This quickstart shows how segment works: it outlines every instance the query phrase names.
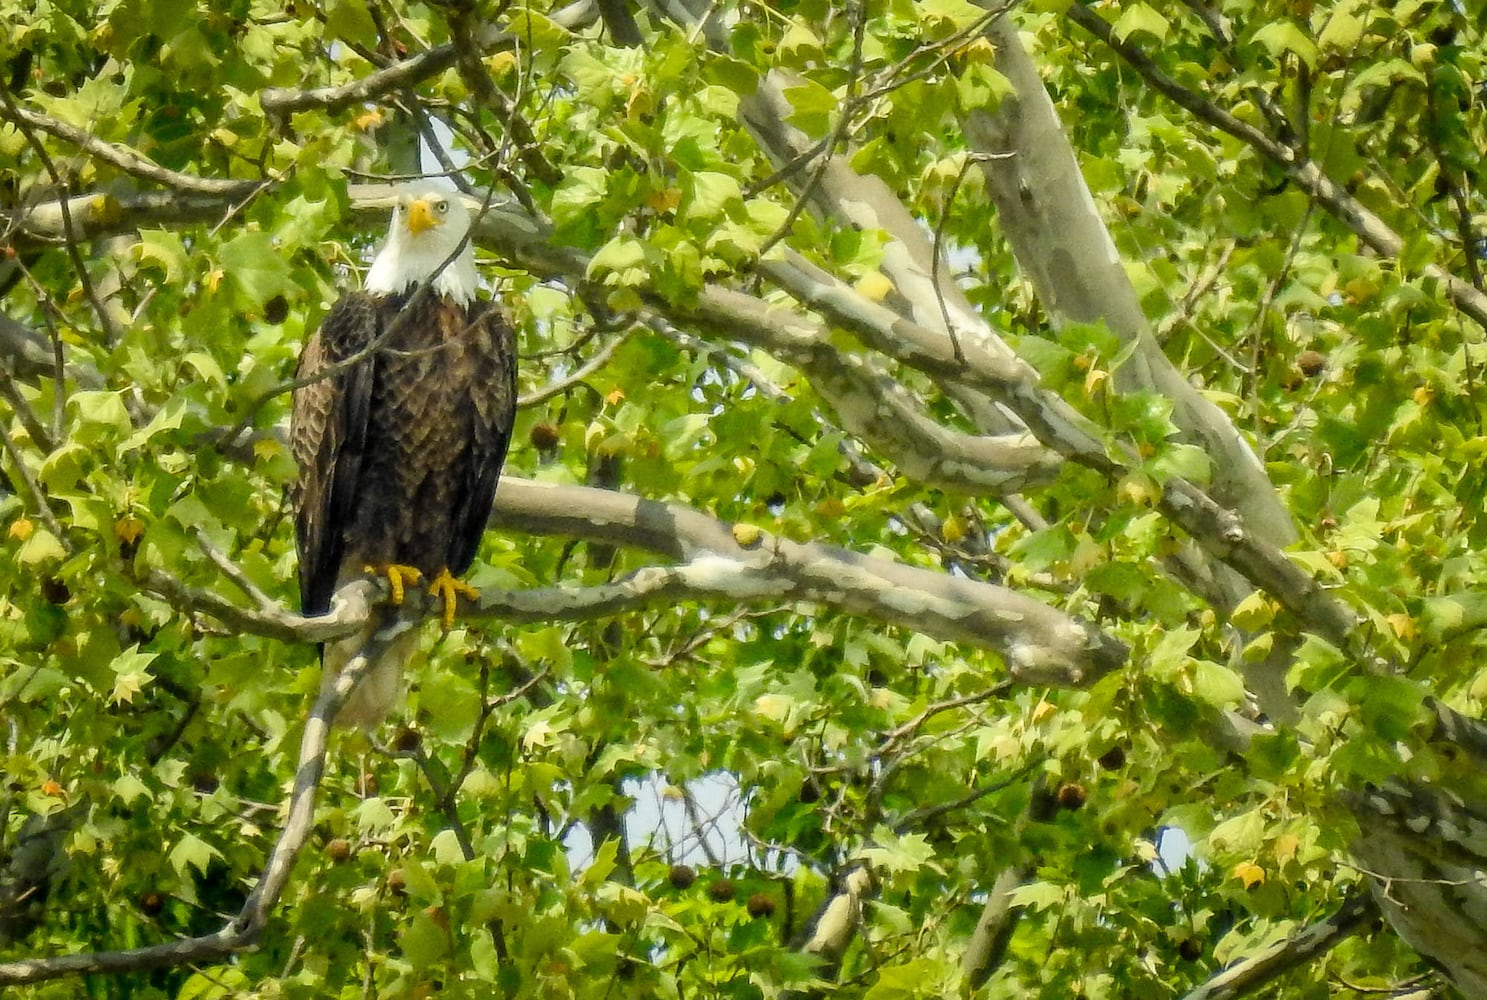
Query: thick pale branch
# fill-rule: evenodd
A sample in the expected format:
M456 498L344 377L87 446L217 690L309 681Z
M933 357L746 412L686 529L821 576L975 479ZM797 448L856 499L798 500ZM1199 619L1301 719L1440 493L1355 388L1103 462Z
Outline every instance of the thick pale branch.
M961 383L990 395L1016 413L1043 445L1114 480L1125 473L1124 463L1110 456L1093 426L1056 395L1039 386L1036 373L1020 359L1006 357L975 342L963 343L960 357L948 340L859 295L846 295L834 278L798 262L769 266L773 274L834 323L854 333L872 347L946 384ZM1345 650L1351 646L1356 617L1275 547L1253 536L1236 516L1189 482L1174 479L1165 486L1159 505L1172 521L1195 538L1207 553L1228 563L1269 593L1311 629ZM831 328L790 308L710 284L686 307L656 302L673 315L693 321L726 337L756 345L808 371L831 364L847 372L841 354L831 344ZM576 251L551 245L548 228L514 203L493 203L478 228L476 241L535 274L583 281L588 260ZM393 189L384 185L353 188L358 210L369 213L384 209Z
M993 650L1002 657L1014 682L1080 686L1123 664L1125 645L1095 628L1010 589L814 543L792 542L753 529L736 534L733 526L691 508L588 487L547 485L503 476L493 518L494 524L529 534L566 536L649 551L682 562L678 566L645 568L620 581L593 587L559 586L516 591L491 588L482 592L475 614L513 623L587 620L687 599L738 602L786 600L821 605L916 631L944 641L956 641ZM189 587L165 573L153 570L142 582L181 610L213 616L232 628L290 641L324 642L352 634L365 622L373 583L342 589L331 614L307 619L279 607L243 608L210 591Z
M962 957L961 969L967 981L974 989L982 986L1000 964L1022 911L1022 907L1014 905L1013 893L1029 876L1032 870L1026 866L1015 865L1005 869L998 875L989 891L971 938Z
M1045 86L1010 17L995 19L986 31L996 47L997 68L1016 88L994 111L973 111L962 118L969 146L984 154L977 159L996 207L1000 227L1046 308L1057 322L1103 323L1125 343L1135 343L1134 354L1114 371L1117 386L1124 391L1143 390L1159 393L1174 402L1173 420L1189 439L1200 443L1214 459L1213 495L1219 502L1240 512L1253 533L1281 547L1295 541L1296 532L1261 463L1228 416L1201 394L1161 351L1107 229L1094 202ZM983 7L992 8L996 0L980 0Z
M1258 953L1232 965L1196 989L1186 994L1183 1000L1228 1000L1249 994L1279 976L1322 955L1359 930L1366 921L1376 916L1378 911L1370 897L1361 893L1346 901L1334 914L1303 929L1285 940L1277 942Z
M961 381L994 397L1014 411L1043 443L1068 458L1115 479L1125 473L1125 463L1111 456L1091 425L1059 397L1039 386L1035 371L1018 359L1007 363L973 343L964 344L960 359L943 338L858 295L851 295L837 279L801 262L770 263L771 274L833 322L849 330L875 348L939 380ZM1238 516L1188 481L1174 478L1164 486L1159 505L1165 515L1195 539L1204 552L1236 569L1252 584L1266 590L1305 624L1341 648L1350 650L1356 619L1352 612L1331 598L1311 575L1290 561L1280 549L1252 533ZM699 299L699 308L714 308L728 317L736 336L745 339L757 328L776 329L788 324L771 313L759 314L747 296L710 287ZM772 350L777 351L795 342L807 346L815 337L808 321L799 320ZM710 325L723 326L726 321L721 315Z
M54 376L57 369L53 347L44 334L8 317L0 315L0 367L8 368L7 376L11 374L23 380L31 381L35 379ZM67 376L86 388L99 388L105 383L95 370L79 366L66 366L65 371Z
M221 195L179 194L164 190L120 195L97 193L76 195L66 199L66 213L60 199L0 211L0 221L19 247L29 244L52 244L67 238L66 217L70 214L76 238L85 240L152 227L175 226L218 220L233 206L233 198Z
M816 603L913 629L937 638L965 642L994 649L1003 656L1015 681L1081 685L1124 662L1125 646L1096 629L1011 590L814 543L800 543L761 534L757 542L739 544L733 527L687 507L647 500L616 492L503 479L494 522L531 533L564 535L643 547L689 561L682 569L692 590L735 600L776 598Z
M902 201L881 178L856 172L842 155L812 166L801 175L817 171L819 178L809 194L818 211L842 224L885 231L895 239L885 247L881 270L893 282L894 292L886 302L894 311L945 340L951 333L959 343L971 342L1007 364L1016 357L999 334L991 329L949 276L948 268L935 268L935 247L922 226L904 206ZM785 163L812 157L816 144L788 122L795 112L785 95L784 88L799 82L788 74L775 70L762 80L757 92L741 103L741 113L756 138L776 162Z
M265 113L274 118L309 110L340 111L352 105L377 99L423 81L455 65L456 53L453 45L445 44L430 49L345 84L307 89L267 88L260 93L259 102Z

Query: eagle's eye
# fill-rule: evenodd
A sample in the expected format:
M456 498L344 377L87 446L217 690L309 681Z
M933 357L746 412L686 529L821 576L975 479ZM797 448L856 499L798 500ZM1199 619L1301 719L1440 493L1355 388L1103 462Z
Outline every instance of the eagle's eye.
M449 210L449 205L448 201L442 200L436 204L436 209L439 213L444 214Z

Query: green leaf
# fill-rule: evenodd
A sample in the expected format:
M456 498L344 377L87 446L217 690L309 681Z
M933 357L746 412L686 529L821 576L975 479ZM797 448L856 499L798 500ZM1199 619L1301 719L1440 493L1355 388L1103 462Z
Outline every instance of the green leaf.
M449 933L438 925L424 910L414 912L411 923L400 932L399 941L403 954L415 969L425 969L435 964L449 952L451 943Z
M945 995L935 988L936 980L940 978L943 968L941 964L927 958L919 958L900 964L884 966L878 969L878 978L863 996L863 1000L910 1000Z
M1317 39L1317 46L1324 51L1334 51L1351 54L1359 42L1365 26L1363 20L1344 10L1333 10L1329 15L1322 30Z
M913 833L897 836L885 828L880 828L874 831L874 839L879 845L863 849L860 855L875 869L890 873L913 872L931 862L936 852L922 833Z
M1253 34L1253 41L1263 47L1273 56L1278 58L1288 53L1296 55L1311 69L1315 69L1318 57L1317 46L1296 23L1287 19L1276 19L1268 22Z
M39 665L26 665L12 659L0 661L5 670L0 676L0 707L10 703L38 703L47 701L69 683L69 678L59 670Z
M797 85L783 88L783 96L793 110L788 120L812 138L821 138L830 130L834 116L840 108L840 102L837 96L816 81L806 79Z
M218 256L228 281L241 307L259 312L268 300L281 295L290 300L298 299L298 289L288 265L272 237L263 232L245 231L220 246Z
M1130 36L1139 32L1150 35L1159 41L1165 41L1170 31L1170 22L1160 13L1146 4L1138 3L1123 7L1121 14L1112 27L1112 35L1120 41L1126 41Z
M364 0L328 0L325 6L326 28L331 35L349 42L359 43L374 48L378 41L376 24L368 10Z
M916 6L918 14L930 38L946 38L958 31L970 28L986 15L983 9L965 0L921 0Z
M1143 469L1160 484L1180 477L1196 484L1206 484L1211 479L1212 463L1207 451L1199 446L1176 443L1172 443L1161 448L1150 460L1143 464Z
M121 392L97 391L81 391L72 394L69 400L69 407L74 410L78 419L82 424L79 440L98 440L106 430L110 435L123 437L133 429Z
M118 454L124 454L141 447L156 435L163 431L179 429L187 409L187 402L184 396L172 396L154 416L147 425L126 438L118 447Z
M1065 887L1044 881L1034 881L1017 886L1010 894L1013 904L1032 910L1047 910L1062 906L1066 900L1068 894Z
M424 684L419 692L418 699L421 721L432 737L445 742L462 742L472 733L481 711L481 700L478 692L467 679L457 676L443 676L433 683Z
M221 853L215 848L190 833L185 833L168 854L168 860L177 875L183 878L187 877L187 868L194 869L197 874L205 875L212 859L221 857Z
M140 241L136 249L140 260L158 262L164 270L167 282L174 285L182 283L189 269L189 256L179 235L173 231L157 229L140 229Z
M1222 665L1201 659L1193 661L1193 694L1201 701L1221 710L1235 707L1244 701L1246 693L1243 679L1234 671Z
M742 192L737 180L726 174L709 171L696 171L689 174L688 197L683 201L682 209L685 217L689 220L709 219L724 215L730 210L742 206Z

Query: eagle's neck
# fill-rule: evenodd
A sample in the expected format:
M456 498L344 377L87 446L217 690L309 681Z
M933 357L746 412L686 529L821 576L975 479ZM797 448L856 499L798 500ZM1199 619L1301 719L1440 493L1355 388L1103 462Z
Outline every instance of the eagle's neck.
M418 241L393 238L378 253L367 275L365 290L374 295L399 295L413 290L437 270L452 248L432 241ZM467 242L460 254L439 272L433 281L435 293L463 305L475 300L478 283L473 247Z

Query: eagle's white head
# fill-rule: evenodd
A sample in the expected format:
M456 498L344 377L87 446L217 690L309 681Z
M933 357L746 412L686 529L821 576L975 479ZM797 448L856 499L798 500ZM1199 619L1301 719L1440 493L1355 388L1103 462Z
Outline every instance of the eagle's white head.
M383 295L404 293L434 277L434 292L464 304L475 299L478 282L473 245L468 240L457 255L435 276L435 272L451 255L470 229L471 219L468 208L458 194L425 185L404 187L399 193L394 205L387 238L374 259L365 283L366 292Z

